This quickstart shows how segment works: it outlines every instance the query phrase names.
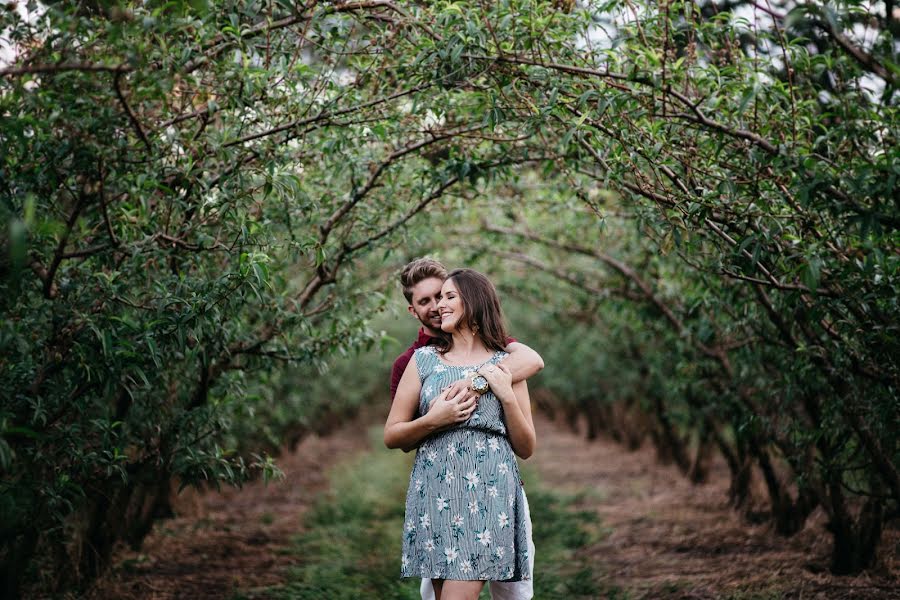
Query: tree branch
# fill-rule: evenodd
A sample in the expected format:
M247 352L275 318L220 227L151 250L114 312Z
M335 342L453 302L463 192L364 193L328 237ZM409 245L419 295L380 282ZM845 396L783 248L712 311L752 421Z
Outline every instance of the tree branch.
M646 298L642 295L636 294L624 288L600 288L589 285L570 273L552 267L534 258L522 253L491 250L492 254L515 261L547 273L553 277L596 296L601 297L608 295L613 295L625 298L632 301L640 301Z
M114 78L114 88L117 96L138 136L144 144L148 152L152 154L152 147L136 115L131 108L120 87L120 79L124 73L118 72Z
M408 211L405 215L377 233L367 238L345 248L345 253L349 254L382 238L392 233L425 208L429 204L442 195L448 189L459 181L459 176L453 176L437 188L414 207Z
M484 124L473 127L451 130L408 145L393 152L383 161L375 167L365 185L357 191L352 194L350 198L333 213L320 228L320 242L324 244L336 224L364 197L370 192L386 168L401 158L437 142L454 137L461 134L483 129Z
M321 112L312 117L301 119L260 132L254 133L223 144L225 148L237 145L307 125L328 120L380 104L430 88L434 84L428 83L397 92L389 96L380 98L364 103L332 112Z
M55 274L61 262L64 258L64 252L68 239L81 211L86 203L86 196L83 191L77 197L75 206L66 223L66 227L58 242L57 247L50 265L46 272L43 291L46 298L51 299L55 297L57 288L54 284Z
M71 71L124 73L133 71L132 67L123 64L113 65L107 65L99 63L59 63L57 64L38 64L16 67L8 67L0 70L0 76L16 76L26 74L53 74Z
M679 335L683 335L689 330L662 299L657 296L652 289L631 267L612 257L596 250L580 246L547 239L526 231L520 231L491 225L484 223L483 230L509 236L514 236L533 241L545 246L591 257L599 260L617 271L635 284L641 291L644 297L660 311L670 323ZM692 343L703 354L718 361L730 378L733 373L727 355L721 348L708 346L692 338Z
M842 48L861 66L867 71L876 75L892 86L896 84L895 76L886 67L876 60L873 56L854 44L851 40L838 30L826 19L817 20L817 22L837 43Z

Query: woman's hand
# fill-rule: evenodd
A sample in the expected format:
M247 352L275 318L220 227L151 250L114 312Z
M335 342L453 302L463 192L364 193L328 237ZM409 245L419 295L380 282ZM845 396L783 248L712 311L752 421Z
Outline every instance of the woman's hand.
M467 421L477 407L477 396L473 396L466 386L450 386L441 392L430 405L427 416L437 427L444 427Z
M497 365L491 364L483 366L476 372L487 380L491 390L500 401L504 402L510 399L515 400L515 396L512 390L512 378L511 371L501 363Z

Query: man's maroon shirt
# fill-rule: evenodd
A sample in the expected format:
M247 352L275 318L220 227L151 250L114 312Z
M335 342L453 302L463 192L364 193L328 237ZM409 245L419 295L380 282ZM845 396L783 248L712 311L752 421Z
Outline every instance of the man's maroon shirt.
M417 339L405 352L398 356L393 365L391 376L390 393L392 401L395 395L400 381L404 372L416 349L433 343L437 339L427 334L424 328L420 328ZM516 342L515 338L507 338L507 345Z
M400 381L404 372L416 349L430 344L436 339L426 333L425 328L420 328L417 339L405 352L398 356L394 363L392 368L390 390L391 399L393 400Z

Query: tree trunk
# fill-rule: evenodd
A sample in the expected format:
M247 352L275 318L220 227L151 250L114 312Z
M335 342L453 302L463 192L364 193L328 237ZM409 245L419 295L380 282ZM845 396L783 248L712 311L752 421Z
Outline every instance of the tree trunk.
M695 484L705 483L707 480L712 456L713 446L711 428L714 426L707 417L703 422L699 431L697 447L688 472L688 476L691 482Z
M715 428L710 431L714 441L728 464L731 477L728 493L730 505L736 509L742 508L746 503L749 497L750 484L752 475L752 463L739 441L733 450L724 438L721 431Z
M662 462L668 464L674 461L683 474L687 474L691 468L684 442L678 435L669 418L660 395L653 394L652 398L655 406L655 415L658 426L658 435L653 437L657 447L657 454Z
M875 496L869 497L863 505L858 518L855 522L846 503L840 481L841 476L838 472L829 482L829 496L832 514L828 526L833 538L831 572L837 575L851 575L856 574L873 565L875 561L877 548L881 539L884 513L883 500Z
M813 490L805 486L801 488L795 501L778 476L772 463L768 452L759 445L758 441L754 440L751 444L751 449L756 456L766 484L770 499L772 518L774 519L777 533L784 536L791 536L802 530L809 515L819 502Z
M14 535L13 540L7 540L4 544L8 549L7 553L0 562L0 595L5 598L19 598L22 583L29 564L34 556L38 541L39 534L36 530L28 529Z

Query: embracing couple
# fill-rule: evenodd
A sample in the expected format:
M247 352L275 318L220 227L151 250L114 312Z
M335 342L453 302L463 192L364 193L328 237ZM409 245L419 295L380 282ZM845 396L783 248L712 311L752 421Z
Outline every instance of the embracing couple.
M413 261L400 274L410 313L423 324L415 343L394 362L391 384L392 406L384 430L384 442L390 448L417 449L407 494L402 547L401 576L422 578L422 600L476 600L487 581L494 600L523 600L533 598L534 549L529 510L515 455L527 459L534 451L536 440L526 380L543 368L543 361L535 351L507 336L496 288L481 272L460 268L449 273L439 262L426 258Z

